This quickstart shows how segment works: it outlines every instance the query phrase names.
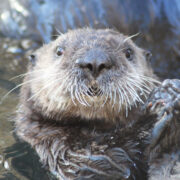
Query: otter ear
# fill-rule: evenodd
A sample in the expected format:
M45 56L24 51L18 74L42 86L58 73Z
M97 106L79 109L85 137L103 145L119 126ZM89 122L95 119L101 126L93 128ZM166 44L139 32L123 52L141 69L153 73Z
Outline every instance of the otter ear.
M143 53L147 61L151 61L152 55L152 53L150 51L146 50L145 49Z
M29 60L32 64L34 66L36 62L36 55L35 54L31 54L30 56L29 54Z

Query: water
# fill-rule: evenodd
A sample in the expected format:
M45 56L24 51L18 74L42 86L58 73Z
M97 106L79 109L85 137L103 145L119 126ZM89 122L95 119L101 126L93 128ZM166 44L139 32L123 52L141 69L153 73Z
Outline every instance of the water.
M0 13L0 67L0 97L4 95L18 84L22 82L21 78L10 80L13 77L26 71L27 60L26 56L43 43L41 42L48 42L61 32L63 33L70 29L87 26L99 28L106 27L112 27L126 34L131 35L140 32L140 35L134 39L137 44L142 47L151 51L153 55L152 63L155 73L163 79L168 78L180 78L180 2L177 0L165 1L161 0L157 1L155 0L149 1L137 0L135 4L133 0L126 0L122 1L114 0L113 2L108 0L94 0L90 1L74 0L1 0ZM23 180L53 179L49 173L42 168L34 151L25 143L19 141L13 133L13 120L15 116L16 107L18 102L18 97L19 89L15 89L0 105L0 180L14 179Z
M49 176L41 166L39 162L37 157L32 149L25 143L19 141L16 137L13 131L14 127L13 126L13 120L15 116L16 107L18 102L18 97L19 89L17 89L8 95L6 99L1 103L0 108L0 180L6 180L8 179L13 180L40 179L50 179ZM0 94L4 95L22 81L21 79L17 79L11 80L11 78L17 75L25 72L26 68L27 60L25 56L30 53L32 47L38 46L34 42L34 46L30 40L23 40L19 41L6 38L0 38L1 42L0 51L1 55L0 60Z

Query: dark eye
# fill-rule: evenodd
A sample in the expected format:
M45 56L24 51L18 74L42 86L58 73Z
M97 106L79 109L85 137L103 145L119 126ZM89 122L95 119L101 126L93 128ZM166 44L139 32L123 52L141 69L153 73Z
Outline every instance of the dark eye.
M57 56L61 56L62 55L64 51L63 48L62 48L58 46L56 50L56 54Z
M33 66L34 65L35 65L36 60L36 56L33 54L32 53L29 57L29 59Z
M133 53L132 49L129 48L125 50L125 55L128 60L132 60L133 58Z

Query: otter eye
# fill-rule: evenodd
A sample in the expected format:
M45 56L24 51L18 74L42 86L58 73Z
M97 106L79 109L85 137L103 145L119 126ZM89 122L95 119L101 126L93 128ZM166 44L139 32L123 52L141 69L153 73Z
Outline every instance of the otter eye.
M128 48L127 50L126 48L125 55L128 60L132 60L133 56L133 52L132 49Z
M56 54L57 56L61 56L62 55L64 51L63 48L62 48L58 46L56 50Z
M31 54L30 56L29 54L29 59L33 66L34 64L35 66L36 59L36 55L35 54Z

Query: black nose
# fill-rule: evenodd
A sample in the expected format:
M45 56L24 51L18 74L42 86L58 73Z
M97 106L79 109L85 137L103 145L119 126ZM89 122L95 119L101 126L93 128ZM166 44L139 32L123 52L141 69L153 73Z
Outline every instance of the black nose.
M93 76L97 77L100 73L106 70L111 68L112 67L112 63L110 59L107 54L106 55L103 51L97 50L92 50L88 52L87 52L85 56L86 57L81 58L76 60L76 65L77 63L79 67L83 69L86 69L91 72Z

